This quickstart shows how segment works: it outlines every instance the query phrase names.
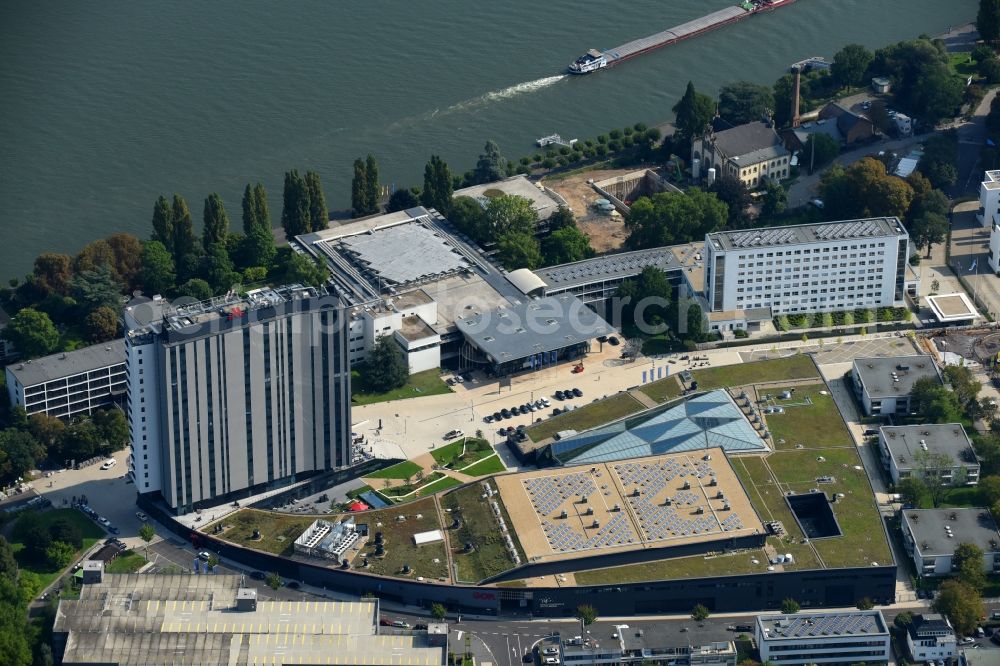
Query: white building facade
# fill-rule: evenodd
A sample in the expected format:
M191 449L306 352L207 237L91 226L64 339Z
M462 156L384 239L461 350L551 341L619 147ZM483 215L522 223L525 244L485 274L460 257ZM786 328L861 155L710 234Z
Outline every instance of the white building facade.
M759 616L756 622L756 638L762 663L806 665L804 664L827 664L888 663L891 657L890 636L881 611L876 610L860 611L813 613L802 613L793 615Z
M957 655L957 637L947 618L938 614L924 614L915 616L906 633L907 646L914 661L919 662L939 661L954 659Z
M980 205L977 214L977 221L984 227L991 227L998 221L997 219L1000 214L1000 170L985 171L984 179L981 183L980 192Z
M712 312L770 308L773 314L825 312L904 305L907 289L915 291L915 278L908 285L907 264L910 253L908 234L897 218L874 218L818 224L719 232L706 235L705 254L705 294Z

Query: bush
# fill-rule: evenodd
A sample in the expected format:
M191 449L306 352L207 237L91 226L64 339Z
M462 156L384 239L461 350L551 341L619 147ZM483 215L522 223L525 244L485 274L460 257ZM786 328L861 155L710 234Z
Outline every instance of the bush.
M542 162L542 167L548 169L554 168L556 165L555 159L551 157L546 157Z
M567 156L570 154L571 150L568 146L561 146L559 149L559 154L563 156Z
M633 126L636 132L642 133L647 131L648 127L645 123L637 123Z
M609 135L611 140L616 140L621 138L622 136L622 131L617 129L615 129L610 131Z
M631 136L634 132L635 131L633 127L630 126L628 127L623 128L623 132L624 136Z
M527 166L531 164L531 158L530 158L526 156L521 158L520 159L519 161L521 165Z

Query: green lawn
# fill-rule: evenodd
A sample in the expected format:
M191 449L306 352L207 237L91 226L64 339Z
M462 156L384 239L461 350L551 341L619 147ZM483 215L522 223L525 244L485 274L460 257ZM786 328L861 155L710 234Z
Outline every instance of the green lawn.
M473 543L476 549L470 554L453 554L459 580L465 582L476 582L511 569L515 565L509 556L496 519L487 501L482 499L483 489L481 483L475 483L446 494L441 499L442 507L452 510L449 515L459 518L462 525L451 533L452 548L463 549L467 542ZM515 535L511 532L522 563L526 561L523 551ZM501 500L501 513L508 527L513 525Z
M17 520L26 519L26 524L37 524L47 529L56 519L65 519L78 528L82 537L82 548L78 550L74 558L74 562L79 554L93 546L96 542L106 536L103 529L81 512L75 509L63 508L37 512L27 512L20 515ZM39 563L29 560L24 553L24 544L20 539L16 525L12 532L10 544L20 567L25 570L33 572L39 576L41 587L44 588L54 581L62 573L63 569L54 569L46 563Z
M811 358L806 355L797 355L784 358L700 369L692 371L692 376L698 383L699 390L734 387L765 382L802 379L821 376Z
M785 413L765 415L766 422L778 449L793 449L798 443L807 448L823 448L833 446L855 446L846 426L841 418L835 402L831 395L821 395L820 391L826 391L826 385L820 384L796 387L790 400L782 400L777 398L785 388L781 387L766 390L773 398L771 404L785 407ZM807 401L812 400L812 405L795 405Z
M363 405L396 400L448 393L453 392L441 378L439 369L431 369L410 376L406 384L402 387L383 393L363 393L360 388L352 389L352 403L358 405ZM359 388L362 384L360 376L353 380Z
M536 443L549 438L560 431L567 430L582 431L599 426L642 410L644 406L626 392L618 394L549 419L527 429L525 434Z
M413 476L423 468L411 461L405 461L377 471L367 475L365 478L404 480Z
M242 509L216 522L223 524L224 530L220 536L224 539L246 547L274 554L288 556L293 553L293 542L317 517L311 516L292 515L253 509ZM254 529L260 530L261 540L252 540ZM213 524L204 526L203 531L207 531Z
M638 390L656 402L661 403L667 402L680 396L683 390L676 375L671 375L663 379L641 386Z
M419 488L437 481L445 477L443 474L435 471L423 478L410 484L399 485L388 488L379 489L379 493L388 498L400 498L404 496L409 495Z
M133 573L146 564L145 556L130 550L122 553L106 567L107 573Z
M495 454L468 467L458 470L462 473L472 476L482 476L504 472L506 469L502 461L498 455Z
M970 76L978 76L978 66L972 61L970 52L961 52L949 54L949 67L953 73L965 79Z
M450 476L444 476L438 480L423 487L419 491L419 496L424 497L462 484L462 482Z
M487 440L472 437L462 438L444 446L431 451L431 455L439 465L453 469L461 469L492 455L494 451Z

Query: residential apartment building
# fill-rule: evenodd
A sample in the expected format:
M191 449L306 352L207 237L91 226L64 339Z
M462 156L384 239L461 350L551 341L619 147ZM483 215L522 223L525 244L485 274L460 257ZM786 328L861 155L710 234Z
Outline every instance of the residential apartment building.
M128 413L132 443L129 470L140 493L160 493L169 507L181 512L275 488L317 472L350 465L350 372L346 315L339 298L320 289L295 285L274 289L266 288L181 306L157 298L133 303L126 310L128 377Z
M957 655L957 637L948 619L940 614L916 614L906 633L906 642L913 662L924 662L948 660L954 659Z
M891 656L889 632L881 611L875 610L845 612L815 613L801 613L793 615L761 616L757 617L755 634L760 653L760 661L764 663L805 665L810 664L833 664L847 666L860 663L887 663Z
M84 348L7 365L5 372L10 405L23 407L28 415L39 413L66 418L81 414L90 414L96 409L122 403L126 392L125 342L121 339Z
M905 305L905 292L916 290L916 279L908 276L907 267L910 251L908 235L898 218L892 217L711 233L706 236L704 289L711 311L743 311L768 307L773 314L826 312Z
M947 576L953 573L953 555L957 546L964 543L974 544L984 552L983 571L988 574L1000 573L1000 533L991 512L985 508L955 508L951 509L907 509L902 512L901 525L905 550L911 555L917 572L922 576Z
M854 360L851 375L854 392L866 416L897 415L908 415L914 413L915 407L911 399L911 393L916 382L921 379L929 379L943 385L943 378L933 358L927 354L901 357L883 357L859 358Z
M895 484L906 478L917 478L945 485L977 485L979 481L980 465L971 442L962 425L957 423L896 426L885 426L879 430L879 447L883 463Z
M979 208L977 212L977 221L984 227L991 227L997 222L1000 215L1000 170L985 171L984 179L981 183L980 190Z
M777 181L788 177L790 155L770 122L757 121L716 132L710 132L694 140L692 148L692 169L697 180L708 174L708 169L714 169L717 177L731 177L739 180L750 189L761 187L769 180Z

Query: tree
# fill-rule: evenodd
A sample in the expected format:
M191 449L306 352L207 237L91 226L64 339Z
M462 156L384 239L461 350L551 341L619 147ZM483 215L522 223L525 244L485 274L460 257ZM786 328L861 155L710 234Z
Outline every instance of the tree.
M584 626L588 626L592 624L597 620L598 616L596 608L589 604L581 604L576 609L575 616Z
M941 386L931 378L923 378L916 381L911 391L911 406L914 411L922 415L928 423L946 423L959 422L961 418L962 406L955 393Z
M686 319L687 328L686 333L688 338L697 342L704 340L706 336L704 325L704 315L701 307L696 301L687 306Z
M361 158L357 158L354 163L353 167L354 171L352 181L352 213L354 217L361 217L371 213L368 207L369 198L367 190L368 186L368 180L365 162Z
M854 43L847 45L835 54L830 68L832 77L842 88L860 84L869 67L874 59L874 54L862 45Z
M391 335L383 335L376 338L372 349L363 365L363 370L362 374L365 390L374 393L382 393L405 386L409 375L408 368L397 345Z
M51 416L42 412L31 415L28 419L28 430L37 443L40 450L45 452L45 457L48 457L50 451L55 451L66 427L65 423L57 417Z
M554 232L564 228L577 226L574 215L571 209L561 205L557 210L550 215L547 221L550 232Z
M737 229L749 227L752 220L746 211L752 202L749 191L743 181L736 177L723 172L717 180L710 186L709 191L716 196L718 200L726 205L728 211L727 224L730 229Z
M216 243L224 243L229 232L229 220L221 197L216 193L212 193L205 200L203 214L203 236L202 241L203 247L207 248Z
M708 618L710 614L710 612L708 608L702 604L699 603L694 606L692 610L691 616L694 621L698 622L702 622Z
M595 256L595 252L590 245L589 238L575 226L567 226L552 232L542 243L542 249L545 259L545 265L556 265L578 261Z
M53 568L61 570L70 564L75 556L76 550L72 545L59 541L53 541L46 550L46 560Z
M947 616L956 632L963 634L968 634L975 630L980 618L985 615L985 611L980 594L977 590L958 580L947 580L941 584L932 606L935 611Z
M718 113L722 118L733 125L739 125L761 120L770 115L774 108L774 96L773 91L769 86L761 85L745 81L738 81L721 86L719 93Z
M151 240L143 242L141 256L142 270L141 277L142 283L147 293L152 294L161 294L171 290L176 282L176 276L173 256L159 240Z
M497 239L498 257L507 270L514 270L522 268L533 270L543 265L543 258L539 242L533 235L519 231L509 231Z
M275 590L279 589L282 585L282 580L280 575L275 572L271 572L267 574L265 582L268 586Z
M857 602L856 607L860 610L871 610L874 606L874 602L867 596L862 598Z
M904 218L913 198L913 189L906 181L887 174L884 163L867 156L845 169L835 164L821 176L820 191L825 205L824 212L836 219L849 219L890 216Z
M728 207L713 194L694 188L685 193L664 192L648 197L641 197L634 203L626 220L626 227L630 233L625 243L628 249L641 249L678 244L704 238L705 234L722 229L727 221Z
M247 265L254 267L261 267L266 270L272 266L277 252L271 227L256 226L244 237L240 254Z
M180 195L174 194L172 206L172 241L171 246L173 251L175 268L181 276L187 277L186 271L192 266L191 260L197 251L197 241L194 230L191 215L186 202Z
M98 343L113 339L117 336L118 330L118 315L114 310L106 306L101 306L90 312L84 319L84 326L89 342Z
M173 231L173 213L170 202L161 194L154 204L154 209L152 219L152 225L153 229L152 240L158 241L172 253L174 240Z
M435 209L447 218L451 206L453 191L453 178L448 166L438 155L432 155L429 161L425 166L423 188L421 192L421 202L425 207Z
M386 212L393 212L410 209L420 205L419 188L400 188L391 195L387 203Z
M14 527L14 533L20 536L20 540L24 545L24 554L30 560L37 563L45 563L47 556L47 550L52 543L51 535L45 527L28 519L20 518Z
M433 603L431 607L431 614L434 619L440 621L444 619L447 615L447 611L446 607L442 604L438 603Z
M16 580L18 573L18 565L14 555L13 549L7 539L0 535L0 578L10 580Z
M295 168L285 173L283 192L283 206L281 218L281 224L287 239L310 232L312 228L308 185Z
M329 215L320 177L318 173L314 171L307 171L305 177L305 181L308 192L310 225L310 231L316 231L327 229L329 225Z
M907 611L903 611L898 614L894 620L894 625L900 629L905 629L911 625L913 621L913 616L911 612Z
M278 254L277 264L282 282L286 284L298 284L314 286L319 286L326 282L329 276L329 271L325 264L317 263L310 255L295 253L290 248L282 247Z
M785 598L781 603L781 612L785 614L792 614L797 613L800 609L800 605L795 599L791 598Z
M988 43L996 42L1000 37L1000 0L980 0L975 24L978 32L981 38Z
M982 388L982 384L975 376L967 366L947 366L943 371L945 382L949 384L956 397L963 408L968 408L976 399Z
M377 161L372 154L368 154L365 165L365 169L366 185L365 189L366 197L366 207L369 214L377 214L380 210L381 188L379 181L379 169Z
M125 447L129 441L129 429L128 422L123 412L118 409L108 408L94 411L91 418L99 436L112 451Z
M116 312L120 311L122 304L122 285L116 281L109 266L102 265L93 270L86 270L78 273L71 281L73 295L83 312L88 312L96 308L105 307L109 308Z
M914 171L907 180L915 192L907 217L908 223L926 213L932 213L946 217L950 210L950 203L947 196L940 190L932 188L929 181L918 172ZM922 189L926 186L926 190Z
M933 135L924 144L924 151L917 165L917 170L926 177L933 187L941 189L950 187L956 183L958 177L957 166L958 153L957 155L958 136L954 130L945 133Z
M913 117L917 117L927 123L935 123L942 118L951 116L962 101L964 84L961 78L953 76L949 67L949 55L943 42L920 38L889 45L877 50L870 69L872 74L890 77L894 84L896 106Z
M448 219L455 228L481 243L488 239L484 208L476 200L466 196L458 196L452 202Z
M483 220L487 231L491 239L496 240L502 236L511 232L515 233L533 235L538 221L538 216L529 199L515 195L500 194L489 199L485 207Z
M788 201L788 193L784 186L779 183L769 179L765 184L765 190L761 210L761 215L766 218L772 218L782 214L786 210Z
M199 276L209 284L214 295L225 292L240 281L240 276L235 269L224 244L217 243L206 247L206 252L201 259L199 270Z
M493 182L501 180L506 177L507 169L507 161L501 153L498 144L492 140L488 140L484 147L484 151L479 157L473 173L474 184L480 184Z
M210 299L213 294L212 288L205 280L198 278L192 278L180 285L176 291L178 297L186 297L196 301L201 301Z
M927 212L921 215L911 225L911 235L917 248L926 248L926 258L931 258L931 252L933 245L943 243L947 235L949 227L948 220L940 214Z
M206 564L208 569L214 571L217 566L218 566L220 561L218 555L212 552L207 559Z
M23 308L12 318L7 326L3 331L3 336L14 345L25 358L41 356L51 353L57 349L59 342L59 334L48 315L32 308Z
M155 536L155 528L148 522L143 522L138 531L138 534L145 544L144 549L144 556L148 561L148 545Z
M71 261L69 255L53 253L44 253L35 258L33 274L36 286L48 294L54 293L65 295L69 294L69 282L72 276Z
M912 506L916 508L929 508L933 506L930 493L926 484L921 479L914 477L909 477L900 480L896 487L896 491L901 497L904 504Z
M800 159L809 166L810 173L825 166L831 162L839 155L841 146L837 140L827 134L820 132L814 132L809 135L803 149Z
M691 142L704 131L711 121L716 111L715 99L696 91L691 81L689 81L684 94L672 109L675 115L676 138L683 141L685 146L690 146Z
M1000 58L995 57L980 63L978 70L980 75L987 83L992 85L1000 82Z
M981 589L987 580L983 570L984 566L984 551L973 543L961 543L956 548L952 557L952 567L957 573L957 579L974 589Z

